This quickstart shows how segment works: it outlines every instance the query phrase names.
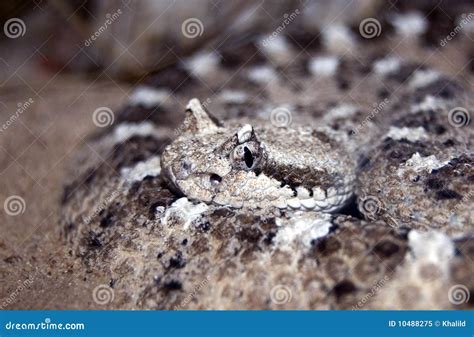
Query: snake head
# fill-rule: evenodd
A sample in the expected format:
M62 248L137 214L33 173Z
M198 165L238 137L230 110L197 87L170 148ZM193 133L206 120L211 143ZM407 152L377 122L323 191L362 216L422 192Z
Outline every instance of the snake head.
M252 126L247 124L234 129L229 129L222 127L218 120L208 113L197 99L192 99L187 106L185 120L180 128L181 134L169 145L165 149L161 158L162 169L165 178L177 192L190 198L210 203L215 196L225 190L241 184L242 172L253 171L258 174L264 166L266 157L265 147L259 140Z

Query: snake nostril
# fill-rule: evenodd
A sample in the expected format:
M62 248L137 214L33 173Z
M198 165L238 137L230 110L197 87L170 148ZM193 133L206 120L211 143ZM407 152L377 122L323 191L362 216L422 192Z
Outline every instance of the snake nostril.
M222 177L216 174L211 174L210 177L210 181L212 185L217 185L222 181Z
M186 161L185 161L183 162L182 163L182 168L187 171L191 169L192 168L192 164L190 162Z

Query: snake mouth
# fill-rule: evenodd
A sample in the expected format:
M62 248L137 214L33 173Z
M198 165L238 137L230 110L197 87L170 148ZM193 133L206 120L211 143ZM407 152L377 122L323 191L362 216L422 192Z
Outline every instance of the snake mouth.
M182 174L176 174L172 167L169 167L163 171L165 180L170 190L181 196L185 196L191 199L207 202L211 202L214 197L218 192L225 180L225 176L219 174L214 172L195 172L184 175L180 172Z
M164 180L168 189L172 191L174 193L180 196L184 196L185 195L184 191L182 191L177 182L176 177L173 171L170 167L167 168L162 170Z

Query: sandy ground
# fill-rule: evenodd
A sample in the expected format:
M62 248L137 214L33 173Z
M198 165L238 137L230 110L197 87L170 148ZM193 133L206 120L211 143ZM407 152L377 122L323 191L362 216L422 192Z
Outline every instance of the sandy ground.
M65 167L77 148L83 145L85 137L96 128L92 120L92 112L99 107L105 106L114 109L120 106L130 90L127 86L110 81L91 81L58 76L2 88L0 99L2 124L8 120L12 122L5 126L0 134L0 200L2 204L0 215L0 307L7 309L54 309L93 308L97 306L92 300L91 290L96 283L107 283L107 280L95 279L91 273L87 274L64 257L69 254L60 237L58 207L65 176ZM8 215L4 204L10 196L17 196L25 200L17 215ZM24 112L17 114L18 104L26 102L31 98L33 102Z

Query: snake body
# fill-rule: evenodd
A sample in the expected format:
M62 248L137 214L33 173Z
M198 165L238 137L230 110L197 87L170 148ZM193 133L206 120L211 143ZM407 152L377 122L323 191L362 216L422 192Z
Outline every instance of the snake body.
M472 291L472 256L474 160L472 149L473 133L472 124L474 72L469 70L469 40L460 35L432 58L433 51L412 36L393 37L385 29L391 22L384 22L381 39L355 38L345 30L323 35L322 46L316 37L288 30L264 45L255 38L240 40L224 50L203 50L149 77L135 91L126 105L115 111L115 124L96 133L72 165L74 179L66 182L62 205L64 234L77 257L111 275L121 292L128 296L127 308L172 308L178 304L194 308L265 308L352 308L382 281L384 286L375 296L377 310L398 299L397 308L451 308L446 295L452 284L465 284ZM278 307L270 299L271 289L279 284L290 287L294 300ZM462 68L458 74L438 65L454 56ZM439 25L436 21L430 31L437 41ZM213 286L192 290L204 280ZM189 293L196 293L196 301L186 301ZM414 302L413 288L420 297ZM431 278L423 279L432 270Z

